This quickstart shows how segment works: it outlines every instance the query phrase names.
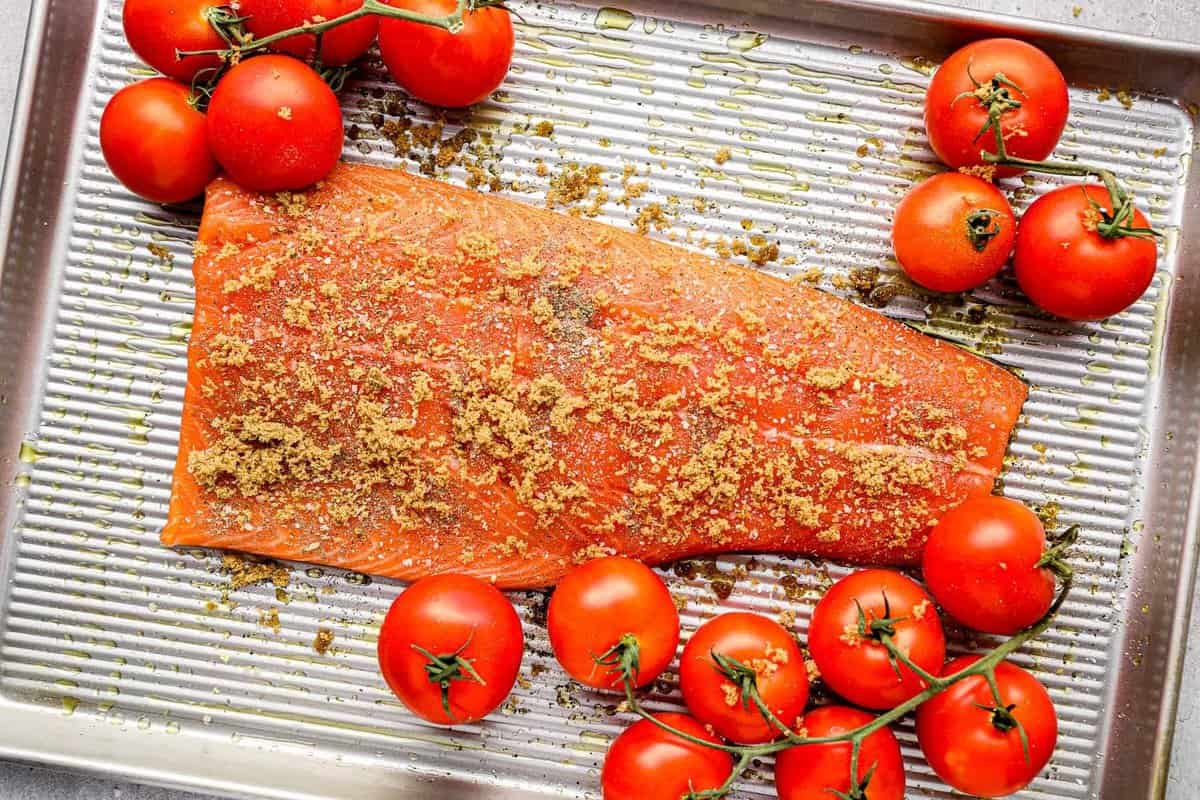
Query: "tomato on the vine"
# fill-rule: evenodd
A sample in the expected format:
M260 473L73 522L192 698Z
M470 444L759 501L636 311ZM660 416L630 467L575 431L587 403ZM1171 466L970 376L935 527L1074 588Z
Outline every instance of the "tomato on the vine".
M916 721L918 741L928 763L944 782L964 793L984 797L1000 797L1020 791L1042 771L1053 752L1057 739L1057 717L1049 694L1039 681L1023 669L1007 662L1002 662L994 668L1000 699L998 705L984 675L976 675L963 679L921 705L917 710ZM980 656L966 656L946 664L941 674L950 676L978 661ZM1028 744L1028 755L1025 750L1017 723L1024 729Z
M1008 156L1042 161L1054 150L1066 124L1069 108L1067 85L1061 71L1045 53L1030 44L1015 39L995 38L973 42L953 53L936 71L928 87L925 104L925 124L931 147L942 162L953 168L985 165L979 151L996 152L995 128L990 127L989 111L999 115L999 124ZM1003 177L1019 174L1024 170L1011 167L998 167L995 175Z
M207 14L228 4L226 0L126 0L123 10L123 29L129 45L140 58L157 71L184 82L191 82L201 71L214 71L221 66L221 60L215 55L191 56L181 59L177 58L176 51L220 50L229 47L210 22Z
M720 788L733 772L733 760L729 753L684 739L661 728L644 718L624 731L611 745L605 759L601 774L603 800L679 800L690 792L700 792ZM689 736L714 744L720 743L699 721L684 714L667 712L654 715L656 719Z
M1119 313L1137 301L1153 281L1158 252L1147 218L1137 208L1128 207L1124 214L1114 214L1112 200L1106 187L1094 185L1060 187L1039 197L1023 214L1016 244L1013 265L1018 284L1034 304L1056 315L1071 320L1099 320Z
M897 205L892 231L893 248L898 262L912 280L923 287L940 292L959 292L977 288L1001 271L1012 251L1018 225L1007 199L994 185L977 177L955 172L936 175L914 186Z
M523 634L519 617L510 602L493 586L471 576L448 574L421 579L403 592L393 603L379 632L378 653L381 673L394 693L414 714L437 724L467 723L478 720L495 710L508 696L516 680L523 655Z
M197 197L217 174L218 168L208 146L205 116L191 104L191 90L182 83L166 78L153 78L123 88L109 100L100 122L100 141L103 154L114 175L134 193L158 203L178 203Z
M657 678L673 659L678 645L680 625L677 609L665 584L653 570L638 561L614 556L590 561L574 568L563 577L555 589L548 607L547 622L550 641L557 660L573 678L586 685L603 689L622 689L623 663L634 673L634 686L643 686Z
M738 743L760 743L779 738L783 733L780 727L768 721L752 698L754 691L782 726L792 729L807 703L809 688L808 672L801 651L790 633L779 623L758 614L734 612L724 614L705 623L689 639L681 657L679 671L681 692L691 713L722 736Z
M249 190L267 192L304 188L323 178L333 169L341 154L344 135L341 111L335 94L312 68L288 55L265 55L248 59L233 67L217 84L208 111L209 141L217 160L236 183Z
M894 661L882 642L885 636L915 664L927 673L936 674L944 661L945 643L941 622L929 596L918 584L900 573L888 570L870 569L853 573L841 579L826 592L813 611L808 634L809 650L827 686L847 700L866 708L887 709L900 704L927 688L926 681L904 664Z
M381 19L379 39L381 53L392 78L412 96L431 105L453 108L469 106L485 99L502 83L511 63L515 40L513 27L508 10L493 6L466 10L462 30L454 34L429 25L389 18ZM456 0L388 0L389 5L431 16L444 16L456 10Z
M332 20L361 8L364 0L240 0L239 12L247 18L245 24L248 31L258 39L311 22ZM370 48L378 32L378 19L371 14L326 30L320 37L320 60L324 65L339 66L348 64L360 57ZM308 60L316 55L317 36L310 34L300 34L281 40L270 47L275 50L288 53Z
M987 633L1012 634L1035 623L1046 614L1054 598L1055 576L1051 566L1040 563L1046 554L1045 528L1038 516L1020 502L999 496L983 496L970 499L945 514L931 532L923 551L922 568L924 580L934 598L949 615L969 627Z
M836 796L850 796L851 790L858 787L869 800L904 800L905 773L899 744L889 727L884 726L874 731L863 740L860 751L855 786L851 786L851 742L842 742L796 746L783 751L777 757L775 771L776 788L780 800L830 800ZM845 734L871 723L875 718L867 712L844 706L824 706L811 711L802 719L802 735L813 738Z

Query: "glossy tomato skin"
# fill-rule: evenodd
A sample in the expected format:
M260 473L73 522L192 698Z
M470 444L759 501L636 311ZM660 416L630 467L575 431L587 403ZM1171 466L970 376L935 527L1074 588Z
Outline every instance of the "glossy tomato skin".
M1048 56L1036 47L1015 39L995 38L971 43L952 54L936 71L927 90L925 108L925 124L931 147L943 163L953 168L983 165L980 149L995 153L994 130L978 135L989 119L985 107L974 97L958 97L976 90L970 76L985 84L999 72L1021 88L1021 92L1012 91L1022 107L1004 113L1001 120L1008 155L1042 161L1053 151L1065 127L1069 110L1067 86L1060 70ZM996 173L1000 178L1020 174L1023 170L1002 166Z
M775 621L757 614L734 612L721 615L703 624L689 639L681 656L679 671L681 690L690 711L699 720L710 725L720 735L734 742L751 744L770 741L781 736L779 729L767 722L754 704L744 707L740 694L735 696L736 686L717 669L712 653L732 658L755 671L758 691L767 706L784 725L793 726L806 705L809 691L808 673L801 651L789 632Z
M1045 615L1054 599L1055 576L1049 568L1036 566L1046 549L1045 530L1040 519L1021 502L998 496L983 496L969 499L945 514L932 531L924 548L922 566L924 580L934 598L949 615L970 628L987 633L1012 634L1035 623Z
M428 25L387 18L381 20L379 40L382 56L393 79L414 97L432 105L451 108L466 107L486 99L503 81L511 63L515 39L509 12L500 8L490 7L466 12L463 29L455 34ZM443 16L455 10L455 0L387 0L390 5L433 16Z
M1012 253L1017 226L1011 207L1002 193L992 184L979 178L956 172L937 174L913 187L897 206L892 231L893 248L898 262L910 278L919 285L938 292L963 292L982 285L999 273ZM981 242L982 249L977 249L970 234L970 217L976 215L978 225L997 233Z
M936 675L945 658L945 641L942 626L931 599L919 585L904 575L890 570L868 569L846 576L832 586L815 607L810 623L808 640L809 650L827 686L852 703L871 709L891 709L927 688L926 683L906 666L900 665L898 674L889 661L887 650L877 641L857 638L849 633L857 629L858 615L857 600L868 620L885 618L885 606L892 619L904 618L895 624L894 642L917 666Z
M679 639L680 623L677 609L665 584L649 567L631 559L613 556L590 561L574 568L559 582L549 603L547 618L550 641L558 661L576 681L595 688L622 690L621 674L613 668L597 664L595 658L602 655L629 634L637 640L639 659L636 686L644 686L658 677L674 658Z
M329 20L345 15L362 7L362 0L240 0L239 8L242 15L247 16L246 29L256 37L261 38L314 21ZM365 54L373 43L378 33L378 18L370 15L335 27L321 35L320 62L332 66L347 65ZM298 35L284 39L271 47L275 50L288 53L303 59L311 59L315 55L317 37L313 35Z
M224 49L228 46L211 25L205 15L211 9L226 5L225 0L126 0L123 10L123 27L127 41L136 54L151 67L168 76L188 84L202 70L215 70L222 63L217 56L191 56L181 60L176 58L176 50L185 51Z
M342 115L336 96L312 68L291 57L279 55L265 55L246 60L233 68L218 83L208 110L209 141L217 160L233 180L246 189L264 192L301 189L322 179L333 169L341 154L343 139Z
M667 732L647 720L640 720L621 734L612 744L605 759L601 775L603 800L679 800L690 791L699 792L720 787L728 778L734 768L732 758L728 753L691 742ZM657 719L686 734L713 743L720 743L699 721L684 714L667 712L654 715Z
M850 794L850 765L852 746L847 742L793 746L777 755L775 774L776 789L780 800L831 800L834 791ZM900 746L890 728L883 727L866 737L861 747L857 776L861 782L875 766L867 790L869 800L904 800L905 776ZM825 706L810 711L803 719L803 734L813 738L838 735L855 730L873 721L873 715L855 708L843 706Z
M519 617L507 599L494 587L473 577L449 574L425 578L413 584L394 601L383 623L377 644L381 673L392 690L410 711L426 720L442 725L474 722L495 710L508 696L516 680L523 655L523 634ZM429 680L425 667L429 660L412 646L416 645L438 656L457 652L466 645L461 657L469 660L486 685L468 678L451 682L449 697L452 716L445 714L439 686Z
M100 125L101 148L114 175L129 189L143 198L160 203L184 202L198 196L216 175L218 168L208 146L205 116L189 103L190 91L184 84L165 78L153 78L126 87L115 94L106 107Z
M1110 213L1113 207L1108 192L1102 185L1063 186L1038 198L1023 214L1012 265L1019 285L1032 302L1041 308L1063 318L1080 321L1103 319L1125 310L1142 296L1152 281L1157 263L1157 246L1152 238L1128 236L1109 240L1095 230L1095 212L1088 201L1089 197ZM1149 227L1148 220L1136 209L1130 225L1140 228Z
M1057 739L1057 718L1051 699L1042 684L1026 671L1008 662L1003 662L996 667L996 677L1003 703L1016 705L1012 713L1025 729L1029 743L1029 761L1026 760L1018 730L1001 731L992 724L990 712L978 708L976 704L992 707L996 704L985 678L979 675L966 678L920 706L916 716L918 741L926 760L943 781L962 792L975 796L1002 797L1019 791L1041 772L1054 751ZM977 661L979 656L966 656L946 664L942 674L950 675Z

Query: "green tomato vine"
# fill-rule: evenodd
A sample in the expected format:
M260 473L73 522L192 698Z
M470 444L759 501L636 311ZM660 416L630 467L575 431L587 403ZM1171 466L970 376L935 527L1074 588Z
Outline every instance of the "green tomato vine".
M1047 612L1038 622L1014 635L966 667L950 675L936 676L917 665L893 642L894 626L903 619L868 620L865 614L858 614L858 634L862 639L873 641L886 648L892 661L909 669L924 681L928 688L857 729L836 735L811 737L795 732L771 712L758 692L755 671L735 660L714 652L711 656L717 670L736 686L745 707L753 705L781 736L764 744L743 745L712 742L683 732L657 718L641 705L636 692L638 654L636 638L625 636L596 662L618 669L625 696L625 706L640 717L667 732L691 743L725 752L736 758L735 766L726 782L718 788L691 792L683 800L718 800L727 796L740 776L755 758L774 754L793 747L837 743L851 743L849 792L831 792L842 800L866 800L873 764L863 778L859 779L859 761L863 742L873 733L899 720L928 700L940 694L958 682L974 676L981 676L987 681L995 703L979 709L991 715L992 724L1001 732L1017 731L1028 758L1028 739L1022 724L1012 713L1015 707L1004 703L995 675L996 666L1051 625L1072 587L1072 577L1062 561L1065 548L1075 541L1078 529L1070 528L1047 553L1049 560L1064 567L1055 571L1062 580L1059 591Z

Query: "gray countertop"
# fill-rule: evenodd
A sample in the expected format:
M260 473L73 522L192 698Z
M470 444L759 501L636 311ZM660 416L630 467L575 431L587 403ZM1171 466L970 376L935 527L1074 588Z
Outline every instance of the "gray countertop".
M992 11L1171 39L1200 41L1200 19L1194 0L1142 0L1136 4L1106 0L957 0L942 4L978 10L983 14ZM113 798L123 800L185 800L199 795L95 778L87 775L0 761L0 796L6 800L95 800ZM1194 800L1200 786L1200 618L1192 623L1192 642L1186 662L1167 796L1168 800ZM9 129L30 0L0 0L0 13L10 24L0 27L0 131ZM1 157L7 140L0 142Z

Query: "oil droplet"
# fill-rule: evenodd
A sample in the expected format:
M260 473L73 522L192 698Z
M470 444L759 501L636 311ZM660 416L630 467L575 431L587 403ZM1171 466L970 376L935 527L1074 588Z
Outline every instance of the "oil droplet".
M27 487L31 485L31 479L30 475L26 474L21 474L16 477L15 482L17 486L22 487Z
M848 51L853 55L859 55L864 52L864 48L859 45L850 45Z
M180 733L180 724L174 721L166 722L165 733L174 735Z
M29 464L35 464L47 454L39 450L31 443L23 441L20 446L19 459L22 463Z
M64 716L70 716L75 712L79 705L79 699L69 696L63 696L61 699L62 711Z
M354 585L366 586L371 585L372 579L367 575L354 572L346 574L345 579L347 583Z
M627 30L632 26L635 20L634 14L623 9L608 7L603 7L598 10L595 21L595 28L603 30L608 29Z
M646 17L643 22L643 31L647 34L652 34L656 31L658 23L657 19L653 17Z
M151 725L150 719L145 716L140 716L137 721L137 725L138 729L143 730L148 730Z
M883 63L885 64L880 64L878 68L881 73L886 74L892 74L894 70L890 64Z
M172 342L187 343L192 327L192 320L185 320L174 324L170 326L170 332L168 340Z
M923 75L931 75L936 68L936 64L923 56L916 56L909 58L904 58L900 60L900 64L905 68Z
M212 715L208 714L204 714L201 719L203 725L211 725L213 721Z
M789 86L799 89L804 92L812 94L825 94L829 92L829 88L821 84L797 79L793 79L788 81Z
M769 38L767 34L759 33L751 31L743 31L734 35L727 40L726 44L729 49L741 51L748 51L758 47L765 43Z

